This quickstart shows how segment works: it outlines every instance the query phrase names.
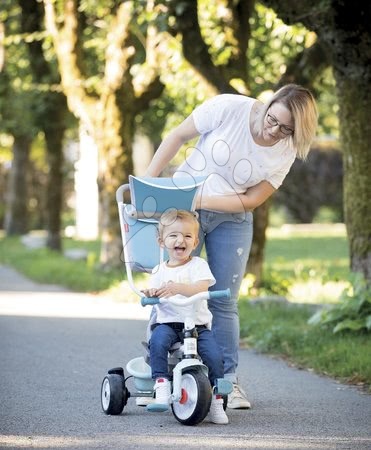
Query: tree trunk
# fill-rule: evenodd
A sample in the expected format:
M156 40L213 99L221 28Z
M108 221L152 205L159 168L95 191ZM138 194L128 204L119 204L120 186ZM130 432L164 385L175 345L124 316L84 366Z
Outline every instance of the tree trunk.
M62 247L61 236L61 217L62 209L63 187L63 164L64 160L63 151L63 145L64 127L62 123L59 128L51 131L47 130L45 132L47 151L47 156L49 169L46 195L47 215L47 247L51 249L60 251Z
M266 231L269 219L269 211L270 201L268 200L254 211L253 234L253 239L249 258L246 269L246 273L252 273L255 277L254 286L258 288L261 286L263 272L264 254L266 239Z
M63 93L49 91L40 93L38 101L40 105L35 112L35 119L39 126L45 133L47 156L49 167L46 197L47 239L47 247L53 250L61 250L62 245L60 232L61 224L63 180L63 139L66 126L67 103ZM33 77L36 83L60 84L60 80L51 67L51 63L45 59L41 41L35 39L28 42L28 49L30 56L30 65ZM22 32L31 34L43 30L43 8L40 2L33 0L18 0L22 10L21 21Z
M349 241L351 270L355 272L361 272L371 284L371 186L370 179L371 157L371 125L369 115L371 108L371 81L362 75L357 80L344 76L340 72L335 71L338 91L340 121L342 125L341 132L344 167L344 206L345 220ZM355 105L359 105L358 109Z
M120 111L116 102L119 95L112 95L108 103L111 106L107 108L102 117L102 122L96 125L96 129L102 129L110 130L110 133L106 133L97 140L98 144L99 163L98 170L98 180L100 203L100 224L102 240L100 257L100 261L102 265L120 266L120 255L122 247L118 213L115 193L118 187L122 184L127 182L129 174L133 173L132 153L132 149L134 125L134 114L128 103L127 108ZM130 95L128 90L126 95Z
M29 160L32 138L28 136L14 136L13 153L13 159L9 176L7 200L7 207L5 217L5 231L7 236L25 234L28 230L28 212L27 183L27 176L29 164Z

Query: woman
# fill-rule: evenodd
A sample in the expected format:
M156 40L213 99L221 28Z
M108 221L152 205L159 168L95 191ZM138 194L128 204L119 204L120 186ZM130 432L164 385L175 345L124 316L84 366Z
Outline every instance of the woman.
M296 157L305 160L315 134L317 123L317 111L315 101L310 91L298 85L290 84L278 90L266 104L243 95L227 94L218 95L202 104L163 140L147 170L146 176L158 176L184 143L200 135L196 148L191 149L185 161L178 169L174 176L207 176L197 201L201 228L197 253L205 245L208 262L216 281L213 289L231 288L231 300L222 299L209 305L213 318L213 331L223 354L224 364L224 376L234 384L234 389L228 398L228 408L251 408L246 395L238 384L237 375L239 339L239 324L237 300L250 250L252 238L252 211L267 200L282 183Z

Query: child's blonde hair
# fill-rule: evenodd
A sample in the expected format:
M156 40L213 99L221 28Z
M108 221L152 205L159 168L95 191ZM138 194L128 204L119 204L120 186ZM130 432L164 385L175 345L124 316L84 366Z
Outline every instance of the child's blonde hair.
M196 234L198 234L199 228L199 224L196 213L191 211L183 210L179 210L175 209L170 209L164 212L161 216L159 221L158 230L159 238L161 239L163 237L164 229L168 226L172 224L177 220L184 221L188 221L192 223L195 227Z

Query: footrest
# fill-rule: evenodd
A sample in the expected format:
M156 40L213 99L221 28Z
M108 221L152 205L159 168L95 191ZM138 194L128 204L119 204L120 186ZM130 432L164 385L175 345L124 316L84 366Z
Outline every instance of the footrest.
M146 410L152 412L164 412L168 410L169 409L169 405L167 404L163 404L153 403L146 406Z
M223 378L217 378L216 381L214 388L214 392L217 394L224 395L230 394L233 390L233 383Z

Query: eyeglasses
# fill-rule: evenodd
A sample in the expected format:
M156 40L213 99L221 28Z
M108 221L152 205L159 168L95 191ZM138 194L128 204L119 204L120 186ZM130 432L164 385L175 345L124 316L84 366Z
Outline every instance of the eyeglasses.
M268 113L267 114L267 123L273 127L278 126L281 133L288 136L293 134L294 132L294 130L287 126L278 122L275 117L274 117Z

